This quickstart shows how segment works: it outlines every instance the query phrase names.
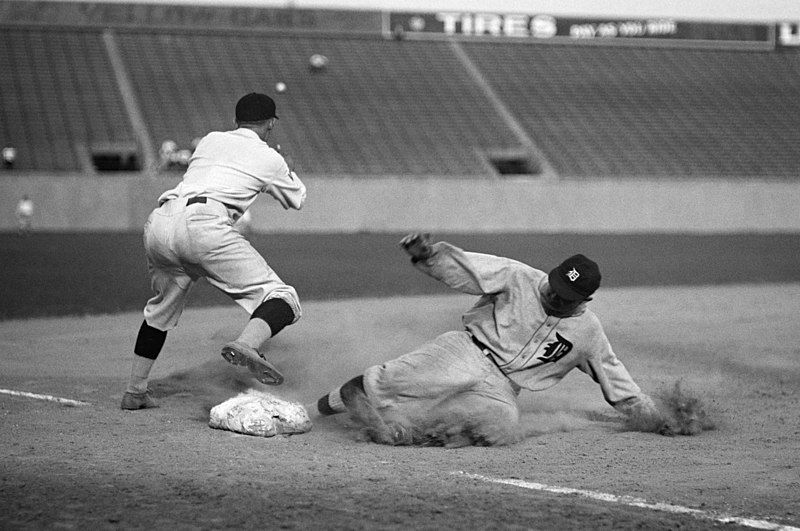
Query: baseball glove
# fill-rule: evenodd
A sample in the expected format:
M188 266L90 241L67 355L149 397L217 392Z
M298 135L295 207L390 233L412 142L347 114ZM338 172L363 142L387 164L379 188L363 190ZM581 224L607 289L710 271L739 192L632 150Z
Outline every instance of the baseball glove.
M424 233L411 233L402 238L399 244L412 258L413 263L426 260L432 255L433 251L430 241L430 234Z

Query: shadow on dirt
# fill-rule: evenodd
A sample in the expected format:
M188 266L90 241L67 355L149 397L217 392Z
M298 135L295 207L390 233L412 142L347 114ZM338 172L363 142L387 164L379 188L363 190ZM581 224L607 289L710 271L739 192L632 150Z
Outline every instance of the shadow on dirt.
M149 386L155 399L176 398L187 398L198 404L199 408L198 415L204 422L208 420L208 414L214 406L254 386L257 383L247 372L219 361L210 361L196 367L186 370L173 373L163 378L151 380Z

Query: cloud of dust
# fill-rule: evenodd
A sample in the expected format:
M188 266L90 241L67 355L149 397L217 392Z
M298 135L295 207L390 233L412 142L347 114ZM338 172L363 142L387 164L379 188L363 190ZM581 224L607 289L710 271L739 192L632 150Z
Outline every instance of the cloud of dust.
M402 412L394 410L390 413L380 414L363 399L351 411L350 417L353 428L358 429L358 438L382 444L395 445L438 446L449 448L469 446L501 446L515 444L526 438L557 432L565 432L586 429L594 423L585 412L571 411L540 411L523 414L519 422L515 422L506 415L499 415L493 410L476 410L468 405L447 407L431 414L438 409L425 403L404 407Z
M585 412L577 411L538 411L528 413L522 416L521 422L526 437L540 436L548 433L567 432L588 429L594 422L589 418Z
M382 415L365 402L358 404L350 413L346 427L354 430L356 439L391 445L438 446L452 448L467 446L500 446L514 444L528 438L554 433L588 429L600 421L608 422L609 418L601 418L589 411L564 409L557 407L534 408L526 407L517 423L505 415L498 416L497 411L482 409L467 401L452 403L443 408L431 403L420 403L404 407L401 412ZM157 399L175 395L191 397L198 402L206 415L213 407L238 394L252 389L254 393L263 390L287 400L299 401L298 392L308 394L308 380L297 386L282 386L278 389L261 385L245 370L227 364L222 359L207 362L187 370L175 372L163 378L152 380L149 384ZM316 394L323 395L325 389Z
M172 373L163 378L151 380L149 386L156 398L160 398L177 395L186 396L192 396L200 399L200 403L205 412L210 412L211 408L235 395L251 388L258 383L249 373L241 368L232 366L221 360L206 363L190 369Z
M625 421L625 427L631 431L656 432L666 435L697 435L703 431L716 429L717 422L709 416L707 404L693 391L684 388L681 381L676 381L672 387L660 390L655 397L661 416L656 418L651 415L632 415Z

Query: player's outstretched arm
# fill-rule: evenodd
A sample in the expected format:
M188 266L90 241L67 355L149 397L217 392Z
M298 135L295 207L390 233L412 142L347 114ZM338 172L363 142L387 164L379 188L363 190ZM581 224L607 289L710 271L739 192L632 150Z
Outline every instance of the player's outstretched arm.
M410 233L401 239L400 245L412 258L412 262L417 262L427 260L434 253L430 241L430 234L426 233Z
M291 208L300 210L305 202L307 193L305 185L293 171L289 171L286 177L281 179L277 179L265 185L261 191L266 194L270 195L280 203L285 210Z

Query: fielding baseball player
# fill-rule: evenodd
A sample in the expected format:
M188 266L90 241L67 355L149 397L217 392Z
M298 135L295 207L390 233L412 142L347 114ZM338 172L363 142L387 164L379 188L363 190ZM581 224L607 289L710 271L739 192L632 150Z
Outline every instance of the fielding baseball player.
M282 281L261 256L234 226L261 192L269 194L285 208L301 209L306 198L306 188L282 156L265 142L277 120L275 103L269 96L252 92L240 98L235 107L236 130L207 134L197 145L181 182L177 187L162 194L145 225L144 242L152 289L156 293L146 304L143 321L136 340L130 380L120 407L129 410L157 407L148 390L149 373L164 344L168 331L177 325L191 287L201 277L228 295L250 314L251 318L237 339L222 348L222 356L232 364L246 366L261 383L277 385L283 382L282 374L259 354L258 350L264 342L301 317L301 309L295 289Z
M321 415L330 415L347 411L364 423L373 441L389 444L437 443L430 440L430 428L446 433L461 425L468 444L491 444L512 439L519 431L520 413L517 398L520 389L539 391L553 386L576 367L600 385L605 400L623 414L651 416L660 426L662 417L650 397L642 392L614 353L596 315L585 307L602 280L597 263L579 254L566 259L548 274L513 259L465 251L445 242L430 244L426 235L410 234L400 241L416 268L456 290L481 297L461 318L465 329L446 333L398 358L373 367L318 400L316 408Z

